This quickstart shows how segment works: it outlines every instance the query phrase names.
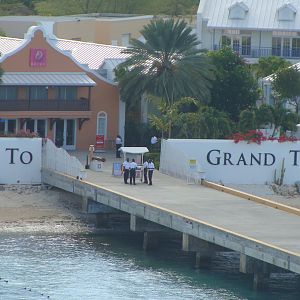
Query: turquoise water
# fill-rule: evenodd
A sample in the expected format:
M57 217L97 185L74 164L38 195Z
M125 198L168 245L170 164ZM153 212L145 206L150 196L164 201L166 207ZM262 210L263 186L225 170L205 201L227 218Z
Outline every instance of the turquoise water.
M289 300L300 299L299 281L296 276L288 274L271 277L269 289L263 292L253 292L251 279L237 272L238 259L235 255L228 253L217 256L210 270L195 271L192 266L192 258L177 251L144 252L141 248L141 239L135 236L57 235L46 235L10 233L0 235L0 300L15 300L56 299L60 300L131 299L162 299L241 300L249 299L270 300L278 299Z

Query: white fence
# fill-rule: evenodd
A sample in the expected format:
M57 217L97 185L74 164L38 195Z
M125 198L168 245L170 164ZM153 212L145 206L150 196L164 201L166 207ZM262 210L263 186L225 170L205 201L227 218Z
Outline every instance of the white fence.
M255 143L240 142L236 144L231 140L205 140L195 139L191 140L183 139L170 139L162 141L161 155L160 160L160 171L166 174L184 179L205 177L209 181L237 184L261 184L270 183L280 179L287 184L293 184L297 181L300 181L300 142L289 142L279 143L276 141L267 141L263 142L259 145Z
M42 157L42 166L43 168L55 171L69 175L75 177L79 177L81 178L85 176L84 167L80 161L75 157L70 155L67 151L62 148L57 148L51 140L47 139L43 146Z

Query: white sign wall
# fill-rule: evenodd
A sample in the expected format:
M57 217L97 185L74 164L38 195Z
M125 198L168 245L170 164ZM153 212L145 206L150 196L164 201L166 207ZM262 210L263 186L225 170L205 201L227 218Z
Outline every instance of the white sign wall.
M277 179L280 175L283 161L285 170L283 183L292 184L300 180L300 142L287 142L279 143L276 141L267 141L263 142L259 145L255 143L240 142L236 144L231 140L204 140L196 139L192 140L178 139L169 139L162 142L160 169L163 173L183 178L188 177L189 168L188 163L191 159L197 160L198 172L203 171L207 180L218 182L237 184L262 184L274 182L275 170L276 170Z
M0 164L1 168L0 175L0 184L41 184L41 174L42 138L0 138Z

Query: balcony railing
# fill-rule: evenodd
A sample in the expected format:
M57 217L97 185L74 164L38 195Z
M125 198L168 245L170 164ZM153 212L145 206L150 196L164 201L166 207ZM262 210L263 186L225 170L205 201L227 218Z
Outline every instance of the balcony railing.
M77 100L0 100L0 111L86 111L90 110L89 99L79 99Z
M235 46L231 48L240 55L244 57L257 58L261 57L274 56L278 56L283 58L292 59L296 59L300 58L300 48L278 48L266 47L256 48L248 46L241 46L239 47ZM219 46L215 45L214 50L218 50L222 48L222 46Z

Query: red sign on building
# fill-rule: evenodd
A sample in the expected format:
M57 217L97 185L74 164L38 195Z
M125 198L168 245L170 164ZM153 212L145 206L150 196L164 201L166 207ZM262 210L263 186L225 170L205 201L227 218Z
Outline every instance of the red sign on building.
M32 48L31 47L30 52L29 65L32 67L41 67L46 66L46 49Z
M96 139L95 148L96 152L98 150L104 150L105 142L104 135L96 135Z

